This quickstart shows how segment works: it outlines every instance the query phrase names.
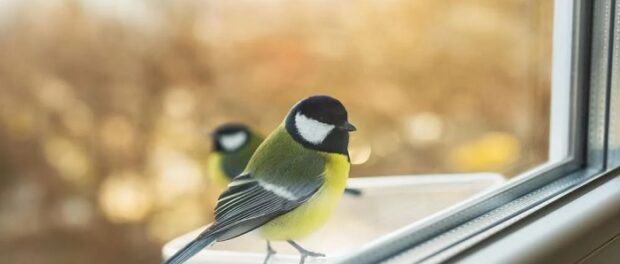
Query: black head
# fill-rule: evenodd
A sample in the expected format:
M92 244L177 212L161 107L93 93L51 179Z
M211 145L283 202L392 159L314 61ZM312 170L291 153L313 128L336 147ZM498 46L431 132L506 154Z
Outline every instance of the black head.
M322 96L312 96L302 100L293 107L286 118L286 129L296 141L309 148L321 151L344 154L348 155L349 132L355 131L355 127L348 122L348 115L346 110L342 103L336 99L328 96L320 95Z
M210 135L213 141L213 150L217 152L234 152L239 150L249 142L251 136L251 132L249 128L242 124L232 123L231 123L218 126Z

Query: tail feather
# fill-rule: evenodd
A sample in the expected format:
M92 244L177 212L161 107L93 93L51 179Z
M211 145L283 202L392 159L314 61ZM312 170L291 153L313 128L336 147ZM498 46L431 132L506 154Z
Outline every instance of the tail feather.
M212 243L218 238L214 233L208 234L203 233L187 245L181 249L170 258L162 264L182 264L197 253L204 248L208 246Z

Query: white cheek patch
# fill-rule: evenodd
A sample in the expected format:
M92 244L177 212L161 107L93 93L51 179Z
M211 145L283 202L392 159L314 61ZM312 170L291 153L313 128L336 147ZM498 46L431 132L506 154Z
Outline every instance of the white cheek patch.
M228 151L232 151L236 150L240 147L246 142L247 138L247 136L245 132L238 132L233 134L225 135L220 136L219 142L224 149Z
M317 145L322 143L329 134L335 127L334 125L322 123L322 122L307 117L299 112L295 116L295 125L299 133L303 139L313 144Z

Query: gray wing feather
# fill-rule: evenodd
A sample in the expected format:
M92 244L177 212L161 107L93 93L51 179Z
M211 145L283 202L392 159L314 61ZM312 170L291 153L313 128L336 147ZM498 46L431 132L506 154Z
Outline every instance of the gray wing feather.
M215 223L210 230L215 233L220 233L218 241L224 241L246 233L255 229L274 218L290 211L294 209L310 198L315 193L319 190L323 183L324 179L322 176L313 178L302 184L295 184L286 187L278 186L279 189L283 189L295 195L295 199L291 199L266 188L262 185L260 180L254 178L249 174L240 175L233 180L226 191L220 197L215 212Z

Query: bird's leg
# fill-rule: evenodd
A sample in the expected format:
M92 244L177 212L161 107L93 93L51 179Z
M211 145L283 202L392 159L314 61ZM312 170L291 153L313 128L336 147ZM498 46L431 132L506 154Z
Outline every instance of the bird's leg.
M300 262L299 264L304 264L305 262L305 260L308 256L313 257L325 257L325 254L310 251L305 249L298 244L291 240L287 240L288 243L292 246L300 253L301 257Z
M271 256L276 254L277 252L271 247L270 243L271 242L267 240L267 254L264 260L263 264L267 264Z

